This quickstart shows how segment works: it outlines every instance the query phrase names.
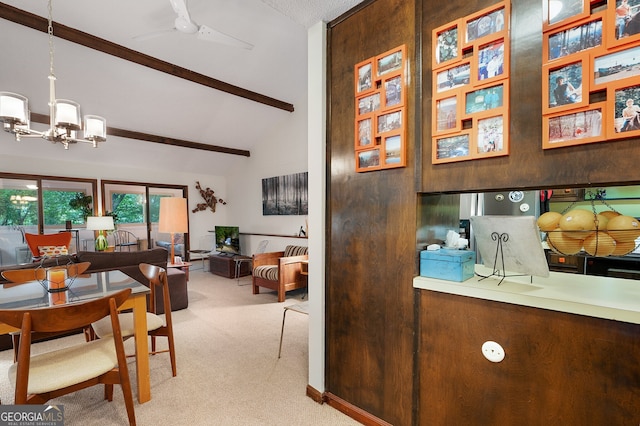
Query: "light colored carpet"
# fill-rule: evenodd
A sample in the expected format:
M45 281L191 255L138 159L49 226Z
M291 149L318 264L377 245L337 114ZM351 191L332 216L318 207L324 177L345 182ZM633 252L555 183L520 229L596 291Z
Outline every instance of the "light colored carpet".
M308 316L294 312L287 313L281 359L277 357L283 309L288 304L299 303L304 293L300 291L290 292L285 303L276 303L276 293L263 288L261 295L253 295L250 285L238 286L236 280L222 278L200 270L191 270L189 285L189 309L174 312L174 331L177 349L177 377L172 377L168 354L159 354L150 358L152 400L144 404L135 404L137 425L358 425L359 423L325 404L321 405L305 396L308 374ZM103 399L103 386L97 386L51 401L65 406L65 425L127 425L127 418L120 388L115 386L113 403ZM13 402L13 393L5 373L12 361L12 351L2 351L0 355L0 398L5 405ZM134 361L132 357L129 365L135 397L137 393ZM36 344L41 348L59 345L60 340ZM239 284L249 284L251 277L242 277ZM83 339L79 335L61 339ZM132 341L127 341L127 347L132 348ZM167 339L158 339L163 344Z

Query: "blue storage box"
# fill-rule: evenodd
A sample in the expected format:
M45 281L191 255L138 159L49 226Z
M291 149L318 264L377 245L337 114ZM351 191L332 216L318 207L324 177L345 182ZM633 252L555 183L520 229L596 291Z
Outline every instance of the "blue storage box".
M469 279L474 276L474 269L476 256L474 251L466 250L441 249L432 251L424 250L420 252L420 275L426 277L461 282Z

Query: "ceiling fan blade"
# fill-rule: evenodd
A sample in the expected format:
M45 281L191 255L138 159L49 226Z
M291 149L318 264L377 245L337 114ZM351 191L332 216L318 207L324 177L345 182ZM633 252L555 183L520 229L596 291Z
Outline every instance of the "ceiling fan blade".
M236 47L243 48L249 50L253 49L254 45L222 32L213 29L205 25L201 25L198 31L198 38L202 40L214 42L231 46Z
M176 31L176 29L174 28L169 28L171 29L167 29L155 31L147 33L134 36L133 39L137 41L143 41L148 40L162 36L166 34L172 33Z
M188 10L186 2L186 0L169 0L174 11L178 16L179 17L184 19L189 22L191 22L191 19Z

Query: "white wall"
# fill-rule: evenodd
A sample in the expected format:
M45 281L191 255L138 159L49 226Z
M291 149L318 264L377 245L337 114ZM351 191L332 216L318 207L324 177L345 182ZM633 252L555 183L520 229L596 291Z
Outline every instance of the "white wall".
M310 256L308 281L310 310L309 321L309 386L323 394L325 387L324 379L325 349L325 248L326 172L326 24L320 21L308 30L309 89L308 159L309 169L309 248Z
M199 180L202 185L211 187L220 198L227 199L227 178L200 171L185 172L191 159L224 154L210 153L184 148L166 146L140 141L111 138L97 149L82 145L71 146L67 152L59 145L54 145L40 139L27 139L17 142L10 133L0 132L0 171L10 173L73 177L97 179L100 190L100 180L117 180L157 184L174 184L187 185L189 189L189 215L192 245L197 247L199 236L206 234L216 223L225 224L229 213L227 206L218 206L215 214L209 211L190 213L196 204L202 200L195 188L195 182ZM137 167L130 166L131 158L137 159ZM127 165L120 165L121 157ZM175 171L171 166L172 162L176 164Z

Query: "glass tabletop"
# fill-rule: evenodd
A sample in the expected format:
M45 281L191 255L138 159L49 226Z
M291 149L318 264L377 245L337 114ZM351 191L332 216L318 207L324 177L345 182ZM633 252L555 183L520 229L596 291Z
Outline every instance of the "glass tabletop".
M80 275L68 281L69 290L59 293L51 293L46 290L47 282L33 281L18 284L14 283L0 283L0 309L11 309L45 307L54 304L79 302L102 297L126 288L132 288L132 294L145 294L150 292L149 288L119 270L106 271Z

